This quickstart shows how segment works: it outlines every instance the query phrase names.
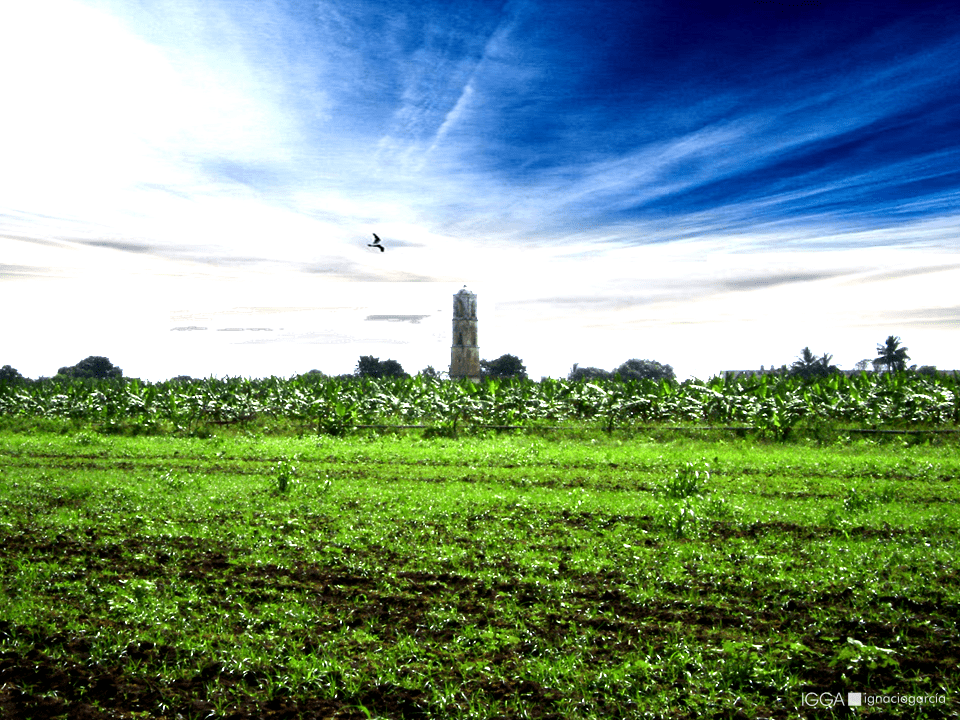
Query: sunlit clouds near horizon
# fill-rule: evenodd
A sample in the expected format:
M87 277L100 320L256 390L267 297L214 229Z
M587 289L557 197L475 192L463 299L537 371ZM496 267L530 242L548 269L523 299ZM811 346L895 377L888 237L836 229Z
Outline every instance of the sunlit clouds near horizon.
M8 310L0 361L31 377L49 375L90 355L106 355L128 375L158 380L179 375L289 375L316 369L332 374L351 372L361 354L396 359L410 372L449 364L451 295L465 284L478 293L481 358L519 355L533 377L566 375L573 363L610 369L633 357L670 363L681 377L791 363L805 345L849 369L890 335L901 336L913 363L960 369L960 17L950 3L788 3L382 2L38 0L0 8L0 299ZM367 246L376 231L387 251Z

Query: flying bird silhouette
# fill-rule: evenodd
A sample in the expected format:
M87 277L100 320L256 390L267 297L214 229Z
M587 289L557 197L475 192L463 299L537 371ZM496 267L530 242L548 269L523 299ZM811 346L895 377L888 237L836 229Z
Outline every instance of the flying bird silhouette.
M381 246L381 240L376 233L372 233L374 238L374 243L367 245L370 247L374 247L378 248L382 252L386 250L382 244Z

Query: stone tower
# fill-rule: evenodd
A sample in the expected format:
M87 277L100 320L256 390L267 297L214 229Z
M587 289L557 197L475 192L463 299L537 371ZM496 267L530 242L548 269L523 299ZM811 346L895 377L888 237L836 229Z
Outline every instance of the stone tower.
M449 374L451 378L456 379L467 377L478 383L480 379L480 365L476 310L477 304L476 295L464 287L454 295L453 312L451 362Z

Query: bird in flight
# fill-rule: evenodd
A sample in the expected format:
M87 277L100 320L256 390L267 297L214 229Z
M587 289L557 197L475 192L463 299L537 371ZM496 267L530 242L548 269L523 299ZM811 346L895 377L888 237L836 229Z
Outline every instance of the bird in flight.
M381 246L381 240L376 233L373 233L374 243L367 245L370 247L374 247L378 248L382 252L386 250L382 244Z

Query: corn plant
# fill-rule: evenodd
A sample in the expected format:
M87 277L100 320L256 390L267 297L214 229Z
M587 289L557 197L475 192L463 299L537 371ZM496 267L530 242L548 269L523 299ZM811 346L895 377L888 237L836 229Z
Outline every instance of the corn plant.
M342 402L335 400L331 404L320 407L317 430L319 434L325 434L335 436L341 436L346 434L355 427L355 410Z
M695 507L687 497L682 503L667 507L661 507L657 514L660 526L664 528L668 536L673 539L678 540L696 535L696 530L700 520Z
M278 493L283 494L287 493L291 483L293 482L297 473L297 467L295 464L295 459L285 458L277 461L275 468L275 487Z
M283 379L212 378L151 383L130 379L89 380L62 378L0 383L0 417L61 418L102 428L127 426L149 431L166 427L191 435L206 427L249 423L258 419L281 418L307 425L315 423L318 432L344 435L360 424L427 424L452 434L469 424L534 426L544 422L599 423L608 433L634 424L670 424L699 423L747 425L778 440L786 440L797 427L837 423L872 428L953 428L960 420L960 379L952 376L909 373L862 374L851 377L835 375L809 382L790 376L764 376L757 378L712 378L706 381L594 380L590 382L491 380L478 384L424 378L321 378L306 376Z
M675 499L682 499L697 495L701 495L706 483L710 476L708 464L702 461L690 461L686 462L675 470L673 475L662 484L661 491L665 497Z

